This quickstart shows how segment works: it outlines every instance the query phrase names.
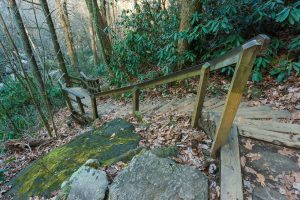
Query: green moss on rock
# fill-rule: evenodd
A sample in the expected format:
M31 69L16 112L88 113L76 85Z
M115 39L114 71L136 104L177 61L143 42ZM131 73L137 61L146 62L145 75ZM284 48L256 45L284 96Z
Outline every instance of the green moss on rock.
M30 196L37 195L49 196L52 191L59 189L62 182L67 179L82 165L89 159L98 159L103 166L107 161L119 156L137 147L141 137L133 132L133 126L129 123L121 119L116 119L99 128L76 137L71 142L56 149L33 163L22 171L9 184L13 186L8 195L14 195L16 199L28 199Z

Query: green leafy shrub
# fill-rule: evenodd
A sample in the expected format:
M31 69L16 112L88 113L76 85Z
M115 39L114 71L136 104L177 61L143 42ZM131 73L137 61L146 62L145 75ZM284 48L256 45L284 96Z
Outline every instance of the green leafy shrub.
M198 61L204 62L224 54L231 49L240 45L247 40L260 33L264 33L270 36L272 40L266 55L257 59L253 71L252 80L258 82L262 80L264 74L269 74L277 78L278 81L282 81L291 75L298 75L298 64L297 55L299 55L300 39L299 35L300 27L300 1L264 0L240 0L202 1L202 6L201 11L194 13L190 22L193 28L179 33L179 6L176 1L172 1L169 7L165 10L160 8L157 3L144 0L140 4L136 6L134 11L124 11L121 16L121 21L118 25L124 34L124 37L120 38L114 37L114 54L111 65L114 73L113 83L119 86L131 80L143 80L150 78L146 74L150 71L156 71L158 75L167 74L177 69L176 66L180 64L190 65ZM179 40L185 40L189 42L191 48L179 56L177 50L177 45ZM234 66L230 66L221 70L221 72L227 75L232 75L234 71Z

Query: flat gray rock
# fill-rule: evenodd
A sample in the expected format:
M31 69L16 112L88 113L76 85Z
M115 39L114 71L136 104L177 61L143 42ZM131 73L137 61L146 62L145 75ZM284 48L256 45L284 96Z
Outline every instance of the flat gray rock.
M255 187L252 194L252 200L287 200L289 199L285 196L274 190L269 188L270 187Z
M108 186L108 181L105 172L97 169L97 160L92 159L94 160L89 160L73 174L69 180L69 181L63 183L62 186L63 191L67 192L67 199L70 200L102 200L105 198L105 194Z
M128 167L118 174L110 188L109 195L109 200L208 200L208 182L207 177L198 170L196 170L189 166L180 165L167 158L160 158L148 151L147 151L133 158Z
M298 171L300 170L296 162L293 161L293 160L286 156L280 154L267 151L263 151L265 152L260 152L261 156L261 158L252 162L253 168L257 171L261 173L262 172L266 172L270 171L275 174L279 174L283 172Z

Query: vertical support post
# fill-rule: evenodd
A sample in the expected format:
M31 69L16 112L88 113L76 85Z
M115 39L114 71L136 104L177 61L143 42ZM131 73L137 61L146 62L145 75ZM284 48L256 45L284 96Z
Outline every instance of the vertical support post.
M234 75L231 84L226 100L224 109L218 125L213 143L211 153L211 157L215 157L217 152L221 146L227 142L230 130L237 112L241 99L244 88L246 86L248 78L251 73L252 69L258 50L258 46L254 46L247 49L243 49L240 56L239 60L237 63Z
M133 100L132 104L133 102L133 108L132 106L133 110L133 114L138 111L139 111L139 100L140 92L139 88L135 87L133 90Z
M76 97L76 100L78 104L80 111L82 115L85 113L83 105L81 99L78 97Z
M206 63L202 66L200 74L200 78L198 87L197 94L195 101L194 108L192 116L192 127L195 128L197 127L199 118L200 118L202 114L202 110L205 97L206 91L208 85L209 73L209 68L210 64L208 63Z
M97 108L96 97L93 95L91 95L91 102L92 110L93 118L94 120L98 118L99 117L98 114Z

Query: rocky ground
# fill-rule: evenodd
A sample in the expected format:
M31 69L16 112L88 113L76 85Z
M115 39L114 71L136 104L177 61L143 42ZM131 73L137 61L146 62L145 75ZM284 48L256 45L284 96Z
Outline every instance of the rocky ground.
M209 199L219 199L220 192L219 181L219 161L209 157L209 152L212 141L207 135L200 131L190 127L190 114L179 112L166 107L163 113L150 112L134 115L130 114L130 109L125 109L120 113L114 110L101 116L101 119L96 121L89 127L82 127L69 120L67 110L63 109L56 114L56 119L59 129L59 140L52 140L35 148L25 148L13 151L1 157L1 168L6 170L2 171L3 183L7 182L31 162L53 150L60 146L70 142L75 137L89 130L102 126L105 123L118 117L122 117L133 124L137 133L142 137L139 146L150 149L176 145L178 148L178 154L169 158L177 163L189 166L201 173L205 174L208 179L208 192ZM285 199L299 199L299 151L244 138L240 137L241 163L242 167L244 191L245 199L264 199L273 197ZM249 105L257 106L266 104L272 105L273 109L289 109L292 113L292 117L288 123L299 123L300 117L299 110L300 100L300 92L299 85L288 82L283 85L277 85L274 83L273 87L264 87L260 85L254 85L250 84L246 100ZM152 111L156 109L154 105L159 105L162 100L165 103L177 101L173 97L183 98L194 94L197 83L192 81L185 89L179 88L171 88L162 93L166 89L158 90L154 90L144 93L146 99L151 99L153 106ZM127 162L120 161L113 164L102 167L101 170L106 171L108 183L112 183L115 178L125 167L131 165ZM209 88L209 95L224 95L229 83L225 80L216 80ZM111 99L108 98L99 100L104 103L102 108L107 107L105 103L115 106L124 107L130 103L130 99L125 100ZM1 193L5 195L11 186L9 184L1 186ZM53 196L57 195L57 190L54 190L49 196ZM87 157L81 161L81 165L91 157ZM44 130L41 129L39 135L43 136ZM42 197L35 197L32 199L45 199ZM78 163L77 168L81 166Z

